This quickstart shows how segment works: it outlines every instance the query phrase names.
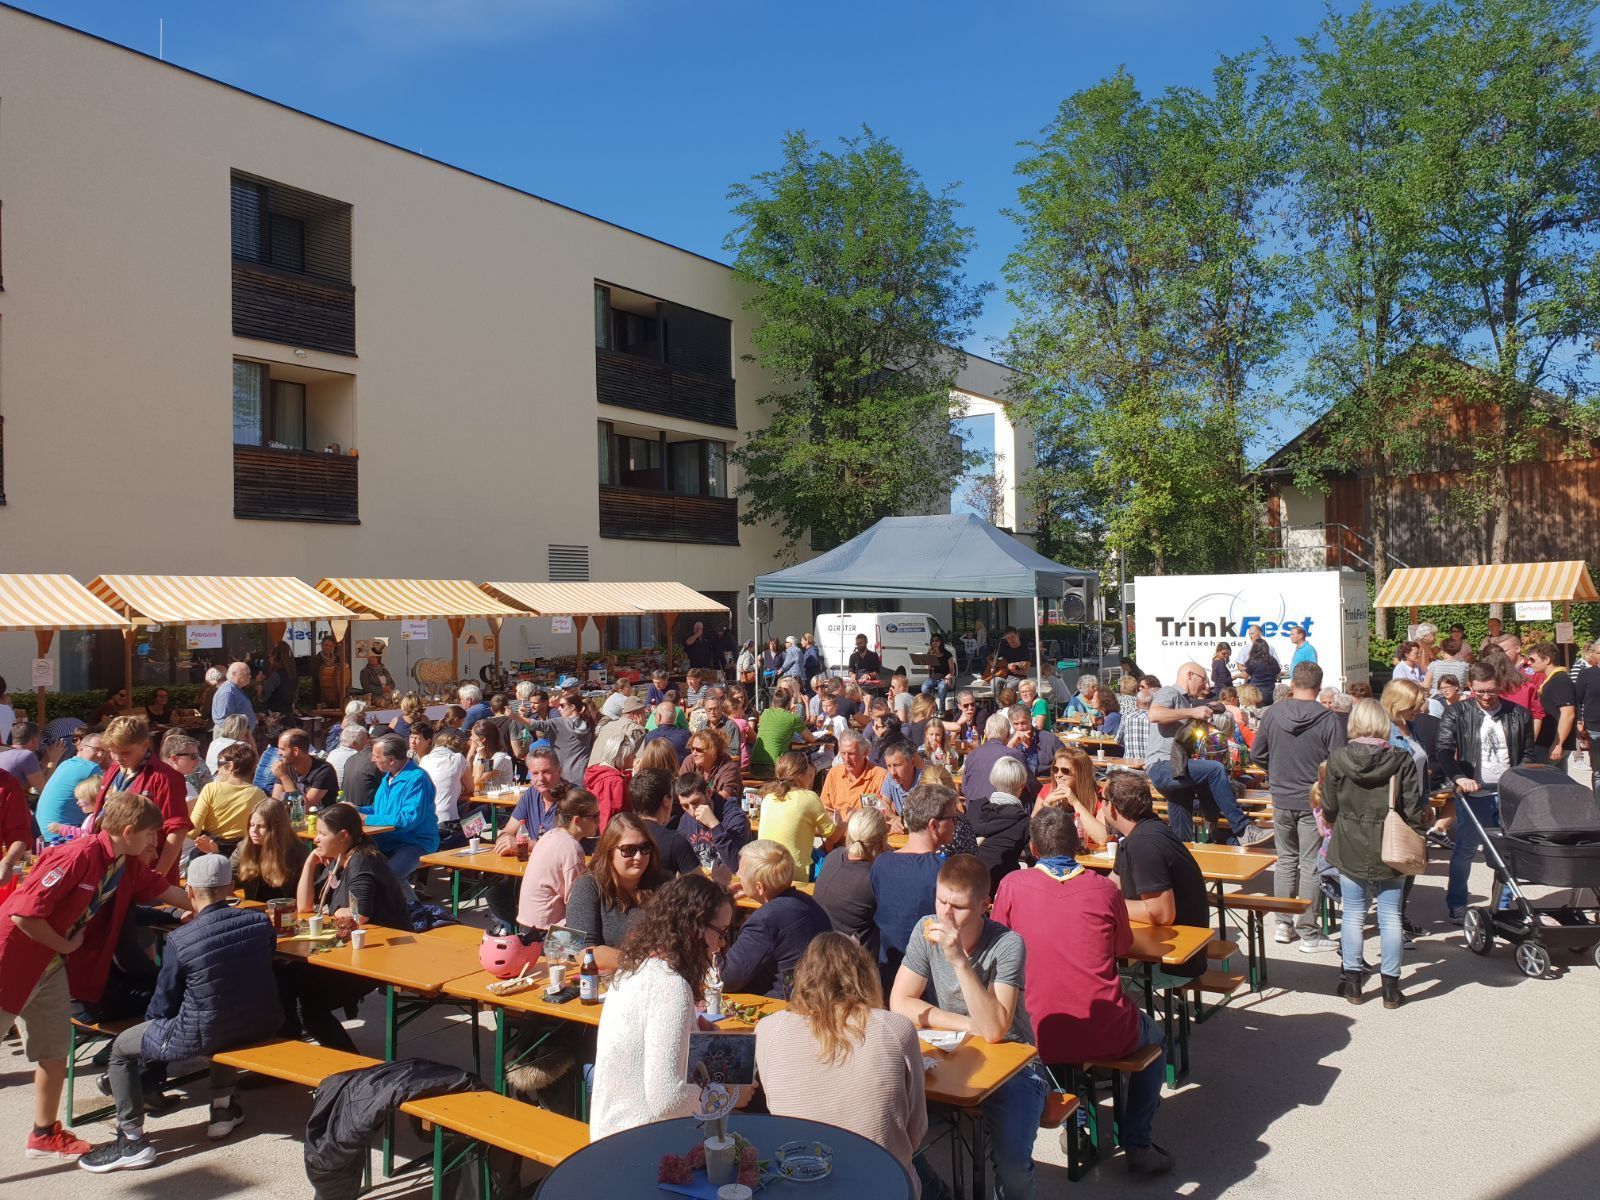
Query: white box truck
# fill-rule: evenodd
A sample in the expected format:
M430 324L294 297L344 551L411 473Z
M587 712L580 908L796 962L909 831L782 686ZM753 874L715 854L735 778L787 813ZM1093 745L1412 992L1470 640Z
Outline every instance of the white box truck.
M868 648L878 653L885 667L885 680L899 668L904 668L913 691L927 678L927 667L912 661L912 655L924 655L929 651L931 635L942 636L948 649L950 640L932 614L907 612L823 613L816 617L814 636L826 667L832 672L845 671L858 634L866 636Z
M1192 660L1209 669L1218 643L1227 642L1234 647L1233 661L1241 661L1248 648L1250 630L1258 627L1287 673L1294 649L1288 633L1295 625L1304 628L1324 673L1324 686L1344 688L1350 683L1369 681L1369 627L1368 576L1347 570L1242 574L1139 576L1134 585L1134 658L1143 669L1170 685L1180 664Z

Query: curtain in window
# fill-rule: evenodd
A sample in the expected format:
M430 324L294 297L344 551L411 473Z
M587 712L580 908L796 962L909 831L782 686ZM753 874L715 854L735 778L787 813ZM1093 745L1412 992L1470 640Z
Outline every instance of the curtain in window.
M684 442L669 444L670 466L670 491L680 495L698 495L702 494L701 481L701 457L703 442Z
M599 481L603 485L610 485L616 482L613 472L611 424L601 421L598 425L598 437L597 444Z
M609 329L610 320L609 313L609 289L597 285L594 289L595 344L599 348L606 349L610 346Z
M725 443L712 441L706 443L706 483L705 494L713 497L724 498L728 495L727 484L727 448Z
M233 365L233 413L234 445L261 445L263 441L264 397L266 381L266 368L264 364L235 361Z
M305 384L283 381L272 381L271 386L272 416L271 425L271 437L274 442L295 449L306 449L306 388Z

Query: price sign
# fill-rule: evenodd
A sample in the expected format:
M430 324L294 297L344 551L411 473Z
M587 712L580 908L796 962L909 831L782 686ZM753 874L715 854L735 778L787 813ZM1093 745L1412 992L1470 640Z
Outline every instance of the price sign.
M571 634L574 628L572 616L552 616L551 621L552 632L558 634Z
M428 641L428 632L429 622L425 619L407 619L401 621L401 636L403 641Z
M220 623L210 624L190 624L186 626L186 647L191 650L202 649L216 649L222 647L222 632Z

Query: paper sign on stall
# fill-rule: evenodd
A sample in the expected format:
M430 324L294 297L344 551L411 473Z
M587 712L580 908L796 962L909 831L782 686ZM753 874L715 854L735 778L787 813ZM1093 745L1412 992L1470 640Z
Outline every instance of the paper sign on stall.
M186 626L186 647L191 650L200 649L215 649L223 647L221 625L216 623L209 624L190 624Z
M571 616L551 616L551 623L552 632L558 634L569 634L573 632L573 620Z
M1574 622L1556 622L1555 627L1555 639L1558 644L1569 644L1575 641L1574 630Z
M1550 620L1552 616L1552 601L1526 601L1514 603L1515 620L1522 621L1535 621Z
M425 619L406 619L401 621L401 636L403 641L428 641L428 630L429 622Z
M36 658L32 660L31 679L31 686L35 689L43 688L50 689L55 686L54 665L52 660L48 658Z

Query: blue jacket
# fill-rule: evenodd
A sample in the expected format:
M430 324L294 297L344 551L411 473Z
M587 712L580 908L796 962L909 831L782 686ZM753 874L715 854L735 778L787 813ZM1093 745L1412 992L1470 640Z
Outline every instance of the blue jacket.
M756 837L739 801L720 796L712 796L711 803L719 824L714 828L706 828L687 812L681 812L676 822L677 831L698 851L702 844L711 844L719 861L731 870L737 870L739 852Z
M219 1050L276 1034L283 1021L273 967L275 937L266 914L215 903L171 933L166 940L161 970L145 1017L151 1022L141 1042L141 1055L145 1060L170 1063L209 1055Z
M416 845L428 854L437 851L439 844L438 822L435 807L435 787L432 780L414 760L408 760L398 773L382 778L372 806L359 809L371 824L393 825L394 831L374 836L374 843L386 856L403 846Z
M813 939L833 927L828 914L810 895L791 888L755 910L745 922L727 953L721 973L725 991L759 993L782 998L797 963Z

